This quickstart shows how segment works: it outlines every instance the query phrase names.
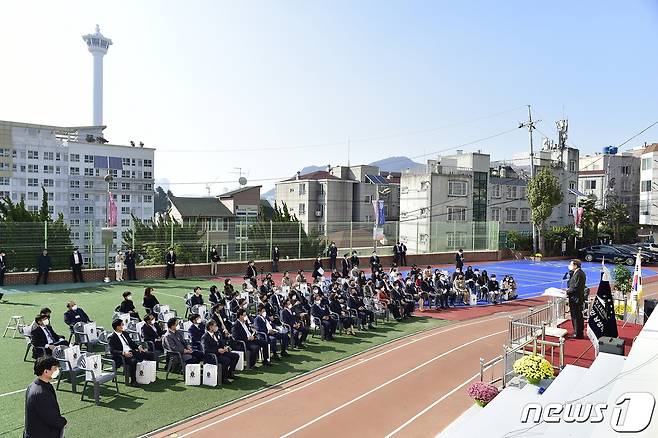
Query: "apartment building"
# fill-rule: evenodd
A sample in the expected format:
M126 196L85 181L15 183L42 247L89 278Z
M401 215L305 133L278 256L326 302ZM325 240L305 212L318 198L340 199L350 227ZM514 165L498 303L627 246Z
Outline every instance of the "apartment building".
M51 214L55 217L61 213L70 226L72 242L83 252L88 266L98 266L104 263L104 248L101 244L101 230L106 224L108 185L103 178L109 173L113 178L109 186L117 204L118 214L114 240L110 250L111 255L122 245L121 233L131 227L131 214L147 223L153 219L153 203L154 149L110 144L103 137L104 126L63 127L16 122L0 121L0 195L9 197L15 203L23 199L29 211L38 211L41 204L41 186L46 189Z
M640 226L639 237L655 242L656 227L658 226L658 167L658 143L654 143L633 152L640 158L640 181L639 204L639 222Z

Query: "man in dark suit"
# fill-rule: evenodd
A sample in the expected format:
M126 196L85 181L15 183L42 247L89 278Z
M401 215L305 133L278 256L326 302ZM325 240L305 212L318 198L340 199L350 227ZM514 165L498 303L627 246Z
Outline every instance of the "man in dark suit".
M61 415L55 390L50 382L58 377L60 371L58 360L50 356L46 356L36 360L34 367L34 374L38 377L26 388L25 405L25 421L23 438L60 438L63 434L63 430L67 424L67 420Z
M348 304L348 308L356 310L363 327L368 321L368 329L373 329L374 315L373 311L366 309L362 299L358 296L356 288L350 288L350 295L347 304Z
M77 322L87 323L91 322L91 320L84 310L78 307L74 301L69 301L67 304L67 310L64 315L64 319L66 324L72 328Z
M176 278L175 271L175 267L177 260L177 258L173 248L170 248L166 255L165 259L166 265L165 279L168 279L170 275L175 279Z
M269 350L267 342L265 340L256 338L255 333L249 325L249 321L247 313L245 309L239 309L237 312L237 319L233 325L231 330L233 339L237 341L241 341L245 343L246 347L249 351L249 368L253 368L255 365L261 348L263 352L263 364L267 366L271 366L271 363L269 359ZM242 348L241 344L238 345Z
M291 336L293 347L300 348L305 348L304 343L306 340L309 333L308 328L303 325L298 315L293 312L293 306L290 300L286 299L283 304L283 309L281 314L283 323L288 325L292 331Z
M267 339L273 359L278 360L280 359L277 353L277 339L281 347L281 355L285 357L290 356L286 351L290 341L290 338L288 334L279 332L269 320L267 311L264 304L259 304L258 309L258 314L254 320L256 331L263 333L267 336Z
M464 256L463 249L460 248L457 252L455 256L455 267L461 269L459 270L463 270L464 262Z
M374 277L375 272L378 272L381 267L381 265L379 257L376 253L376 251L373 251L369 261L371 269L371 273Z
M130 386L138 387L139 385L136 381L136 367L137 363L146 360L151 361L155 359L153 354L144 349L141 345L137 345L130 337L125 335L123 321L116 320L111 323L114 331L108 338L108 343L112 357L117 367L121 367L125 364L126 370L129 374L130 378Z
M38 272L36 280L35 285L38 285L42 277L44 284L48 283L49 272L52 267L52 259L48 253L47 249L44 249L37 259L37 264Z
M393 250L393 262L396 266L399 265L400 261L400 243L399 241L394 245Z
M210 256L209 256L211 264L211 275L217 275L217 271L218 263L219 263L221 259L217 250L215 246L212 246L210 253Z
M343 258L341 262L341 273L343 278L348 278L351 267L350 265L350 261L348 257L347 253L343 255Z
M84 262L82 255L79 251L77 247L75 247L73 252L70 256L70 266L72 270L72 274L74 283L79 281L84 282L82 273L82 269Z
M322 303L322 298L318 293L314 297L314 302L311 308L311 314L314 318L318 318L323 327L323 339L329 341L334 340L333 336L336 330L337 325L337 321L333 318L331 316L328 306Z
M35 325L31 332L31 342L34 347L33 352L33 357L36 358L42 355L42 354L44 348L47 355L52 355L52 351L58 346L68 346L69 344L63 336L58 335L50 325L50 318L46 315L40 314L35 319Z
M350 268L359 267L359 258L357 254L357 251L353 251L350 260Z
M128 280L137 280L136 273L136 257L135 252L131 249L125 252L124 260L127 270Z
M0 250L0 287L4 286L4 282L5 274L7 268L6 257L4 250Z
M182 333L178 329L178 321L176 318L172 318L167 321L168 329L162 340L163 347L171 351L181 353L183 361L187 364L196 364L203 360L203 352L192 349L184 338Z
M253 260L250 260L247 267L245 277L253 286L255 288L257 288L257 279L258 273Z
M572 325L574 329L574 333L573 338L582 339L584 330L583 305L586 298L585 296L586 274L581 268L581 261L577 259L572 259L569 265L569 270L573 273L568 281L568 286L566 291L569 303Z
M407 261L406 257L407 249L406 245L402 242L400 244L399 242L399 247L400 261L399 266L407 266Z
M329 258L329 270L333 270L336 269L336 261L337 257L338 249L335 243L335 242L332 241L329 246L327 253L327 255Z
M227 379L235 379L234 372L239 359L239 355L231 351L219 329L215 320L211 320L206 323L206 331L201 339L202 350L204 354L204 364L208 363L222 366L222 383L230 383ZM220 362L217 364L215 359Z
M280 251L278 247L279 246L275 246L272 251L272 272L278 272L278 263L280 259Z

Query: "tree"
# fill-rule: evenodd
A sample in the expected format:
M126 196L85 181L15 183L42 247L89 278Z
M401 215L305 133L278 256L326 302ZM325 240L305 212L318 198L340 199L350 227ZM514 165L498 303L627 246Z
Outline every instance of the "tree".
M73 247L70 237L70 231L61 213L54 222L48 210L47 192L42 188L42 204L39 212L31 212L27 210L23 199L15 205L8 197L0 200L0 227L1 245L8 255L7 266L9 271L22 271L33 270L36 266L37 257L46 246L52 258L54 269L64 269L69 266L68 254L72 253Z
M602 210L596 207L596 201L591 198L580 200L578 205L583 208L583 213L581 221L581 226L583 230L583 240L588 244L597 244L598 242L599 226L604 217L604 214Z
M161 186L157 186L155 191L154 202L154 212L163 214L166 213L170 205L167 197L173 194L169 191L165 192Z
M164 215L162 220L150 224L146 224L138 218L132 216L133 227L122 233L123 247L130 248L134 246L137 259L143 265L163 265L166 252L171 246L173 232L173 247L180 263L200 263L206 261L205 241L200 224L196 221L188 224L182 224L172 218L168 215Z
M562 190L559 181L548 168L543 168L528 182L527 189L527 198L532 211L532 218L533 226L537 226L539 242L539 250L543 255L545 248L543 233L545 222L550 216L554 207L562 202L563 198ZM533 250L535 250L533 241Z
M619 262L615 267L613 274L614 278L614 285L616 290L620 292L626 297L628 297L632 289L632 276L629 270L626 266Z
M630 222L630 216L627 205L619 202L615 202L608 205L606 209L602 213L603 221L608 228L612 231L613 239L614 243L621 243L621 231L622 227Z

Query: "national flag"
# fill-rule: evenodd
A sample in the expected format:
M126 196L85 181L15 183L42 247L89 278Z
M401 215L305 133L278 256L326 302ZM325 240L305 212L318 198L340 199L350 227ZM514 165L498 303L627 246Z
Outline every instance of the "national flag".
M108 192L109 196L108 197L108 222L107 226L109 227L113 227L117 226L117 206L113 196L111 192Z
M630 300L632 309L635 311L637 310L637 303L641 302L643 289L642 282L641 254L639 250L636 257L635 269L634 273Z
M614 303L611 291L610 282L610 272L602 261L602 275L598 289L590 310L588 321L587 334L594 346L596 352L598 355L598 339L605 336L614 337L618 337L618 333L614 308Z

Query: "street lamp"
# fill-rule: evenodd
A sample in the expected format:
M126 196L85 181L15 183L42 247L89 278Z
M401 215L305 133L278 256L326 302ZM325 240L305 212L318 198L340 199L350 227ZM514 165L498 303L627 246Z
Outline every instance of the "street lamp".
M108 169L108 173L105 175L104 179L107 184L106 199L106 226L102 230L102 241L105 247L105 274L104 283L110 283L108 261L109 263L109 247L113 239L113 230L110 226L109 210L110 200L110 184L113 179L112 175L110 174Z

